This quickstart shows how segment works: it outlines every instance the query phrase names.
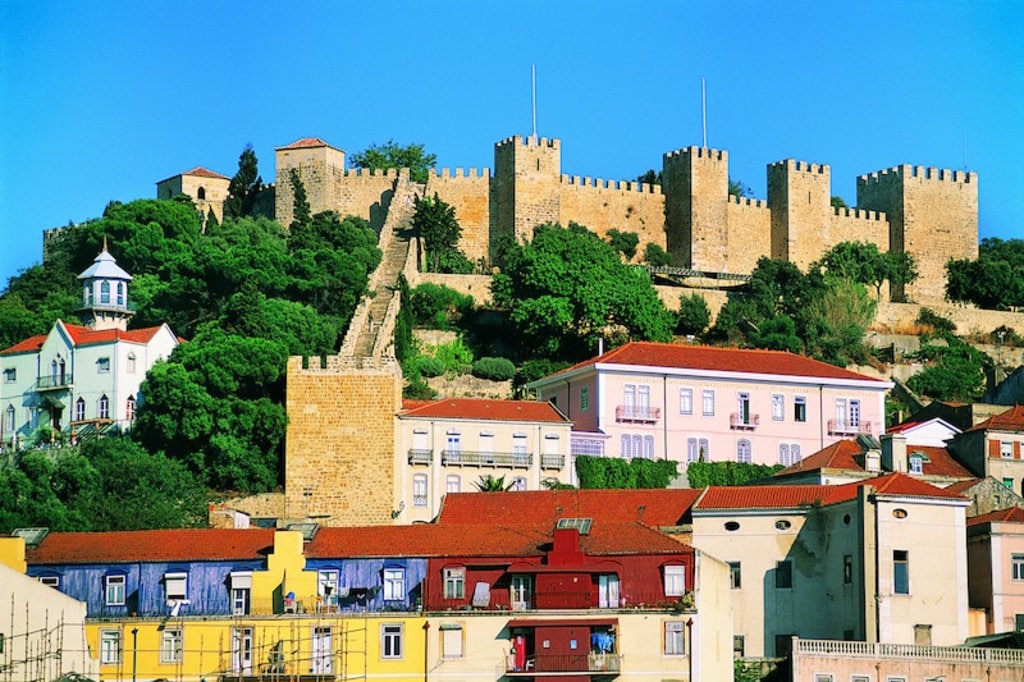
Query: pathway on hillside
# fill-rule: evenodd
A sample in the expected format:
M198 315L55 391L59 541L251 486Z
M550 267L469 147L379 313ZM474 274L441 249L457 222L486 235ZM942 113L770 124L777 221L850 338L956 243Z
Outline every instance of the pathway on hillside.
M398 282L398 278L404 267L411 247L412 222L415 211L415 196L424 192L424 185L400 181L390 204L387 217L382 228L382 235L389 230L390 236L385 246L382 260L371 280L372 289L368 295L368 315L360 321L359 329L351 328L348 334L358 334L352 352L353 356L361 358L370 357L375 346L390 302ZM384 333L391 333L393 329L387 328ZM358 320L354 316L353 326Z

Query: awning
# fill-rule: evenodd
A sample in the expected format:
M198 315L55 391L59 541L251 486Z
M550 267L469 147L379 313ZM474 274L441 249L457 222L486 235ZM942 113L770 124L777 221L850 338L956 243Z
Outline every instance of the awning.
M617 618L606 618L569 618L551 619L529 618L518 618L510 620L508 624L509 628L565 627L569 626L590 627L604 627L617 625Z
M64 402L62 402L52 394L46 394L42 396L41 403L43 407L48 406L57 409L61 410L65 408Z

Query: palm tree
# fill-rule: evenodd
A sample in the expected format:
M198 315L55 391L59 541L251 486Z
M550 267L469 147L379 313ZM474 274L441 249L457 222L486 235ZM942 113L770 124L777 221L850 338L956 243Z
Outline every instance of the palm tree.
M511 483L506 486L505 481L505 476L503 475L497 478L490 474L484 476L480 476L479 480L473 484L480 492L496 492L509 491L515 483Z

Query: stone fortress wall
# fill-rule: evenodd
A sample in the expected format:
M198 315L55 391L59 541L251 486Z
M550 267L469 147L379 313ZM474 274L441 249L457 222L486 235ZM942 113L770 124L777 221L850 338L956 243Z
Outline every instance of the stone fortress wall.
M837 209L831 206L831 167L789 159L767 165L767 200L730 197L727 151L692 146L666 153L662 160L662 186L561 174L561 140L515 136L499 141L494 148L494 169L444 169L430 172L424 191L453 205L463 230L461 249L473 261L486 267L493 259L498 237L505 234L526 240L537 224L578 222L605 237L610 229L639 234L638 261L647 242L657 244L673 255L675 265L708 272L749 274L762 256L788 260L804 269L830 248L843 241L874 242L881 250L908 251L916 260L920 278L904 292L893 292L919 302L942 302L945 283L944 265L949 258L977 258L978 249L977 174L904 165L857 178L857 208ZM292 217L291 168L299 169L312 212L331 210L361 216L380 226L398 182L409 182L407 169L378 172L344 170L345 153L317 138L305 138L277 150L276 219L286 226Z

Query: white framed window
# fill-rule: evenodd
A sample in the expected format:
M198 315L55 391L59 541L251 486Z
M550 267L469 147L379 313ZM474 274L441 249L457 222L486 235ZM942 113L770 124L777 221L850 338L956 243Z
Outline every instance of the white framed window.
M794 422L803 423L807 421L806 398L805 396L795 396L793 401L794 409Z
M385 568L383 572L383 597L385 601L405 601L406 597L405 580L405 568Z
M122 574L104 576L105 604L109 606L118 606L125 605L126 601L126 576Z
M464 654L464 642L462 626L457 624L441 623L440 630L442 657L446 659L452 659L463 658Z
M679 394L680 405L679 412L684 415L692 415L693 411L693 388L681 388Z
M125 290L123 282L118 282L116 289L116 302L118 306L124 306L124 292Z
M519 492L527 490L527 478L519 476L514 478L511 485L510 490Z
M510 592L510 599L513 610L520 611L530 609L532 597L532 587L533 583L532 576L526 575L514 575L511 577Z
M909 553L905 550L893 550L893 592L896 594L909 594Z
M187 599L187 573L179 572L174 573L166 573L164 576L165 598L168 600L182 600Z
M339 580L339 571L336 569L319 569L317 582L318 586L318 596L323 596L333 594L337 591Z
M50 575L48 576L39 576L38 581L42 584L55 589L59 589L60 584L60 580L59 576Z
M251 589L233 586L231 591L232 603L232 615L245 615L249 614L251 607Z
M522 456L528 454L528 438L526 433L515 433L513 436L513 455Z
M13 383L17 381L17 369L12 367L13 368L5 368L3 371L3 377L4 383Z
M739 422L744 425L750 425L751 423L750 394L746 392L741 392L737 394L737 406Z
M464 567L452 567L443 569L443 595L445 599L463 599L465 596L465 588L466 572Z
M752 450L750 441L746 439L740 439L737 443L737 461L743 463L752 463Z
M918 455L912 455L909 459L909 474L920 475L923 473L923 458Z
M86 417L86 404L84 398L80 397L75 401L74 419L77 421L83 421Z
M100 304L110 304L110 282L106 280L102 280L100 284Z
M100 664L119 664L121 660L121 631L116 629L105 629L100 631Z
M730 577L730 589L741 589L742 585L742 581L741 562L737 561L738 562L728 562Z
M137 406L136 398L133 396L129 396L126 402L126 416L129 422L133 422L135 417Z
M619 577L615 574L601 574L598 576L599 608L618 608L620 605L620 592Z
M1012 554L1011 558L1012 566L1012 579L1015 581L1024 581L1024 554Z
M682 621L665 621L664 626L664 640L663 653L667 656L680 656L685 655L685 623Z
M401 624L381 624L381 658L386 659L398 659L402 658L403 652L403 642L404 626Z
M459 453L461 449L461 434L456 431L448 431L446 435L446 450L451 453Z
M127 357L126 368L127 373L132 374L136 373L136 355L130 352Z
M100 419L110 419L109 399L106 395L102 395L98 402L98 415Z
M5 430L12 433L15 429L16 411L13 405L8 405L8 406L4 414L5 426Z
M1011 441L1000 441L1000 457L1004 459L1013 459L1013 445Z
M702 389L702 415L706 417L714 416L715 410L715 393L713 389Z
M426 507L428 503L428 478L427 474L415 474L413 477L413 506L418 507Z
M801 458L801 449L799 443L779 443L779 463L784 466L789 466L797 464Z
M859 428L861 421L860 417L861 415L861 411L860 400L856 399L851 399L849 402L849 423L852 428Z
M784 396L781 394L774 394L771 396L772 416L773 421L784 421L785 407Z
M110 357L102 357L97 360L97 369L98 373L103 374L110 372Z
M664 583L665 595L670 597L675 596L681 596L686 593L685 576L685 566L681 565L675 566L664 566Z
M160 655L160 662L165 664L170 663L178 663L182 661L183 653L183 634L181 628L165 628L162 633Z
M580 401L580 410L585 412L589 410L589 387L585 386L580 388L579 403Z
M459 475L447 475L446 480L446 493L458 493L461 489L461 479Z
M827 673L815 673L814 678L814 682L835 682L833 674Z

